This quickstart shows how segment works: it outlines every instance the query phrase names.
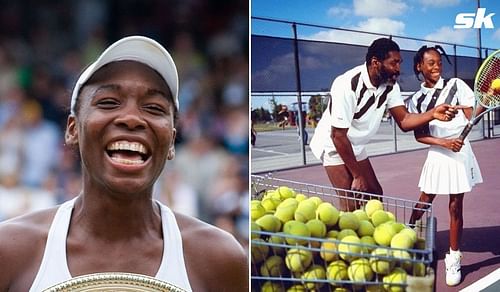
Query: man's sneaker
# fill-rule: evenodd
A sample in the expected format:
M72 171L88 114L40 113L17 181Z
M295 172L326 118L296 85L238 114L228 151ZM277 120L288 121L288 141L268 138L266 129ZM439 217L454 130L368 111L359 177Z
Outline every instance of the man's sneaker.
M461 257L461 252L460 254L459 252L454 255L447 253L445 258L446 274L446 284L449 286L455 286L459 284L461 280L461 267L460 263Z

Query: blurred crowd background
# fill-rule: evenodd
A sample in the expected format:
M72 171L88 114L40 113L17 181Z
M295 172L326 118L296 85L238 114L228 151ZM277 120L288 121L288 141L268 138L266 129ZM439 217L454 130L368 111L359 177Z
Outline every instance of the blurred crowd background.
M79 194L81 189L79 155L64 145L64 131L70 103L70 92L80 72L110 44L124 36L137 34L152 37L164 45L171 53L178 67L180 82L180 108L176 146L176 158L169 162L155 189L155 197L177 211L198 217L231 232L244 246L248 240L248 6L248 0L219 1L215 0L143 1L136 0L10 1L0 1L0 221L28 212L56 205Z

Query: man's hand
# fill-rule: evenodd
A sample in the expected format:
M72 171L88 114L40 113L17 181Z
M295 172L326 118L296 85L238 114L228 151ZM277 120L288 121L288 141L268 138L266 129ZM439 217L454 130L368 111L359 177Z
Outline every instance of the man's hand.
M459 107L448 105L450 104L441 104L433 109L433 118L442 121L449 121L453 119L458 112Z
M445 139L445 141L443 145L442 146L453 151L454 152L459 152L464 144L462 140L458 138L454 138L452 139Z
M366 180L363 176L359 175L361 176L354 177L351 186L351 190L356 191L366 192L368 189L368 184Z

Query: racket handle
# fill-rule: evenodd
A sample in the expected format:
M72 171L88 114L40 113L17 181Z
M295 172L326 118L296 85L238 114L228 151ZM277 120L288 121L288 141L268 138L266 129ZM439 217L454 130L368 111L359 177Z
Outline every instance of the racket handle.
M472 123L468 123L465 127L462 132L459 136L459 139L463 141L464 141L464 140L470 132L472 129L473 128L473 124Z

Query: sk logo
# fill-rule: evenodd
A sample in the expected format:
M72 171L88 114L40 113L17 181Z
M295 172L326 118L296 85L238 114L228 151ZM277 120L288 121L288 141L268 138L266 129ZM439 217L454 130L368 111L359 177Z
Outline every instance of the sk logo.
M454 28L458 29L469 28L482 28L484 24L484 28L493 29L494 27L492 18L496 13L491 13L486 16L486 8L478 8L476 13L460 13L456 15Z

